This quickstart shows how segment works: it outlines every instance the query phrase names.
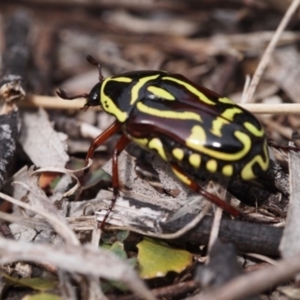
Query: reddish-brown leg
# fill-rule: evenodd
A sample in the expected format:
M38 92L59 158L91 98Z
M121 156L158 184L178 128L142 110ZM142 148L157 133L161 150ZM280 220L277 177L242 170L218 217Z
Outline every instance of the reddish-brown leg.
M241 213L233 207L227 203L216 196L212 194L209 193L205 190L192 179L177 165L173 163L171 165L174 173L180 180L186 184L194 191L202 195L210 201L220 207L231 215L236 217L240 215Z
M97 137L94 139L89 148L88 152L86 156L86 162L85 160L86 165L88 164L88 160L93 158L94 154L94 151L109 138L116 133L121 130L121 123L120 123L117 121L116 121L112 124L104 131Z
M119 194L119 186L118 165L118 157L120 154L130 142L130 141L124 134L118 141L114 149L112 160L112 180L113 194L113 198L111 201L110 206L109 206L106 214L101 224L101 228L103 231L105 224L105 223L115 204L117 198Z
M118 193L119 184L118 177L118 156L130 141L127 137L123 135L119 140L116 145L113 153L112 162L112 175L113 197L112 201L104 218L101 225L101 229L103 229L106 221L108 217L114 206ZM88 165L88 161L93 158L95 150L109 138L116 133L121 130L121 123L116 121L111 125L96 138L93 141L90 146L87 154L85 163Z

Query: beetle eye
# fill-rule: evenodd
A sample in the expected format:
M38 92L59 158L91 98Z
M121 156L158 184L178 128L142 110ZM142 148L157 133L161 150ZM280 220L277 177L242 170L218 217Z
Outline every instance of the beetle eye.
M99 94L95 93L94 93L90 95L88 101L91 106L94 106L99 105Z
M95 106L100 105L100 94L101 82L99 82L93 87L89 94L87 101L87 105L90 106Z

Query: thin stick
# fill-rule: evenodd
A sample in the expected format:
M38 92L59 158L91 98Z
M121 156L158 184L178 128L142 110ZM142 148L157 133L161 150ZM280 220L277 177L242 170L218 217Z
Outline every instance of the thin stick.
M26 100L24 101L19 102L19 105L25 107L40 107L50 109L71 109L78 110L82 108L86 102L86 100L85 99L67 100L62 99L58 97L50 96L34 95L33 95L26 97Z
M26 99L25 101L21 101L19 104L24 107L39 107L49 109L71 109L78 110L83 107L85 103L85 99L74 100L70 101L64 100L58 97L44 96L32 95L31 97ZM265 104L243 103L239 103L240 106L255 114L300 114L300 104L296 103L290 104ZM101 107L95 107L89 109L94 109L101 110Z
M79 245L79 242L76 236L72 230L68 227L68 225L58 218L52 213L49 213L41 209L34 207L31 205L9 196L0 192L0 198L10 202L18 206L36 213L40 215L45 218L48 222L56 231L59 234L69 243L75 245Z
M240 101L239 104L246 103L247 103L247 91L249 90L250 82L251 84L251 79L250 75L246 75L245 82L243 89L242 96Z
M212 227L210 233L209 241L208 246L208 251L210 255L210 253L212 248L216 241L218 237L223 213L223 209L222 209L219 207L217 207L215 211ZM226 199L223 201L226 201L228 197L227 196L227 191L223 188L219 187L219 191L220 190L218 197L219 195L220 199ZM226 188L228 181L224 179L222 183ZM211 182L210 181L209 185L211 184L216 190L216 186ZM206 263L207 265L209 262L209 260L207 260Z
M255 114L281 114L279 115L286 114L300 114L300 104L296 103L290 104L283 104L285 103L279 104L265 104L245 103L241 103L240 106Z
M256 89L261 77L269 62L272 54L279 40L282 33L286 27L292 16L295 12L299 6L300 2L300 0L294 0L291 4L287 10L278 27L269 44L266 49L260 62L254 74L249 88L247 92L247 102L253 102L253 96L256 90Z
M212 229L211 229L209 241L208 246L209 252L211 251L212 247L216 241L218 237L220 228L221 220L222 220L223 210L219 207L217 207L215 212L213 222ZM205 263L208 263L208 259L207 262Z

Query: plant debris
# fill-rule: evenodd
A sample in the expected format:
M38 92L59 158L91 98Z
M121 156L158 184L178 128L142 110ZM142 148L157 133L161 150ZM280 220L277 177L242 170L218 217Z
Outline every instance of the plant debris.
M1 299L42 299L48 297L55 299L227 299L273 299L277 297L299 297L299 266L298 186L299 152L287 144L292 139L296 143L297 131L300 127L299 48L299 0L251 1L108 0L89 1L5 0L0 5L0 180L0 235ZM205 190L227 200L242 213L243 219L231 218L208 202L206 198L192 191L174 176L169 164L132 143L119 156L119 194L102 231L101 223L106 217L113 195L111 187L112 163L111 158L118 136L114 136L98 148L91 163L85 166L85 157L91 142L115 121L98 107L82 110L86 100L62 100L54 94L60 86L72 96L88 93L98 80L98 70L84 59L90 54L100 62L104 77L137 70L163 70L184 75L189 79L235 101L256 115L264 127L270 146L271 160L270 167L264 175L250 182L243 182L235 178L229 180L200 171L192 175Z

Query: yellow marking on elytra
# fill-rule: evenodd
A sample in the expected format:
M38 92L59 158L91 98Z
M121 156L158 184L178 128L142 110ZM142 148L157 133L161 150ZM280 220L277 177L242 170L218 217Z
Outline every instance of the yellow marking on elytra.
M132 82L132 79L128 77L117 77L113 78L110 78L111 81L121 82L128 83Z
M224 111L220 116L230 121L233 121L234 116L237 114L243 113L243 110L241 108L237 107L231 107L233 108L229 108Z
M222 135L221 131L224 125L229 124L231 120L232 122L233 120L235 115L244 112L238 107L227 108L220 116L218 116L212 123L211 133L219 137L222 137Z
M167 100L175 100L176 98L170 93L162 88L157 87L153 86L149 86L148 88L147 86L147 90L156 96L156 97L161 98Z
M162 80L169 80L178 83L178 84L183 86L188 90L195 95L203 102L210 105L216 105L216 103L208 98L205 94L201 93L198 89L191 85L185 82L175 78L167 76L166 76L162 78L164 79Z
M250 151L251 145L251 141L250 137L246 134L240 131L234 131L234 135L241 143L241 150L235 153L228 153L222 152L222 150L218 151L216 150L210 149L204 146L206 141L206 134L204 129L201 126L197 125L192 128L190 136L186 140L186 145L190 148L195 150L199 152L210 156L220 160L231 161L235 161L243 158Z
M131 137L130 139L134 142L143 147L146 147L148 143L149 140L146 138L135 138Z
M186 184L186 185L190 185L191 184L191 180L185 175L173 168L172 167L173 172L179 180Z
M249 122L244 122L244 124L243 124L246 129L251 132L254 136L258 137L262 137L264 135L264 131L262 127L260 130L251 123Z
M160 139L156 138L154 138L150 140L148 144L148 148L151 149L156 150L160 157L166 161L167 161L167 157L163 147L163 145Z
M100 94L101 95L100 99L102 106L103 110L107 111L106 112L111 114L115 116L119 122L123 123L128 117L128 116L127 112L124 112L119 109L115 104L113 100L105 94L104 90L107 83L107 82L111 81L111 78L107 78L102 82Z
M172 153L174 157L180 161L184 158L184 150L180 148L176 148L172 150Z
M224 176L231 177L233 174L233 166L231 165L225 165L222 169L222 173Z
M207 170L212 173L215 173L217 169L217 161L215 159L211 159L207 161L206 166Z
M131 93L131 99L130 104L133 105L138 99L138 95L140 90L147 82L155 79L159 77L161 75L159 74L155 75L153 75L144 77L140 79L139 80L132 88Z
M138 102L137 105L137 109L138 107L139 111L152 115L164 118L169 118L185 120L195 120L201 122L202 122L201 116L196 113L190 112L182 112L170 111L166 111L149 107L142 103L143 102Z
M257 155L250 161L244 166L241 172L241 178L244 180L251 180L256 178L257 176L254 174L253 169L253 165L256 163L258 163L263 171L265 171L268 169L269 163L269 157L267 149L267 144L265 140L264 145L264 154L266 158L265 160L263 159L261 155Z
M219 116L219 117L216 118L212 123L212 129L210 130L212 134L213 134L219 137L222 137L221 130L223 127L225 125L230 123L229 121Z
M199 168L200 168L201 161L201 157L200 154L196 153L194 153L190 155L189 158L189 162L193 167L198 169Z
M230 99L226 97L221 97L223 98L218 98L218 101L222 103L229 104L235 104L235 102Z

